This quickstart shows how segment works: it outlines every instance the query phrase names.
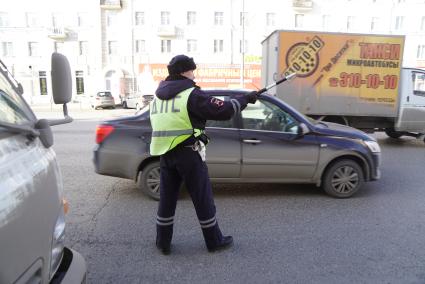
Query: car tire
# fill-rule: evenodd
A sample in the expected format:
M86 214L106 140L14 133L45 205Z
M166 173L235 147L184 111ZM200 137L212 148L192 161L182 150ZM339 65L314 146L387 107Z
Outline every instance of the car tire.
M364 177L362 169L358 163L352 160L346 159L335 162L326 171L323 177L322 183L322 187L326 193L333 197L340 198L346 198L350 197L356 193L363 185L364 181Z
M403 137L403 133L401 132L396 131L392 128L386 128L385 131L386 135L390 137L391 138L397 139L401 137L402 135Z
M137 187L143 191L147 195L155 200L159 200L160 196L160 165L159 161L154 161L145 166L142 171L139 172L137 182Z

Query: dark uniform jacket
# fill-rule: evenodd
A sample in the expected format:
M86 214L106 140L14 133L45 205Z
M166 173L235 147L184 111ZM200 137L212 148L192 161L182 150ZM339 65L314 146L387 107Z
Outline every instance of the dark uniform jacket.
M178 94L186 89L194 87L195 88L189 96L187 108L190 120L194 128L205 129L206 120L230 120L234 114L244 109L248 105L248 100L246 96L242 95L233 98L226 102L208 95L196 85L194 81L178 74L166 77L165 81L161 81L156 91L156 95L159 99L166 100L172 99ZM192 143L194 139L188 139L187 144Z

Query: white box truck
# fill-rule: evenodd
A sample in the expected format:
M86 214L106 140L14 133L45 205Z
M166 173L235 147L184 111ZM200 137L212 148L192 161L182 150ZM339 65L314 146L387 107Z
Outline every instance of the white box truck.
M296 73L296 77L291 84L281 84L268 92L279 97L303 113L315 119L349 125L368 132L385 131L392 139L406 135L424 139L425 127L425 70L410 68L402 68L402 60L405 37L400 35L381 35L277 30L270 34L262 43L262 85L269 85L286 75Z

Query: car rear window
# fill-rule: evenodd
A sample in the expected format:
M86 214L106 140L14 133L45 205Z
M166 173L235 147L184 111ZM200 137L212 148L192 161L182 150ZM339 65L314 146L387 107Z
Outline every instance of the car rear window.
M112 96L110 92L101 92L97 94L99 95L97 96L102 97L111 97Z

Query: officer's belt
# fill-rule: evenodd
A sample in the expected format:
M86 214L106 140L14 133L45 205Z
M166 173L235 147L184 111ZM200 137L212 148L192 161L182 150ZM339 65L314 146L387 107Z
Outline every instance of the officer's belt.
M194 133L192 129L188 130L178 130L160 131L153 131L152 133L152 137L164 137L173 136L186 135L190 135Z

